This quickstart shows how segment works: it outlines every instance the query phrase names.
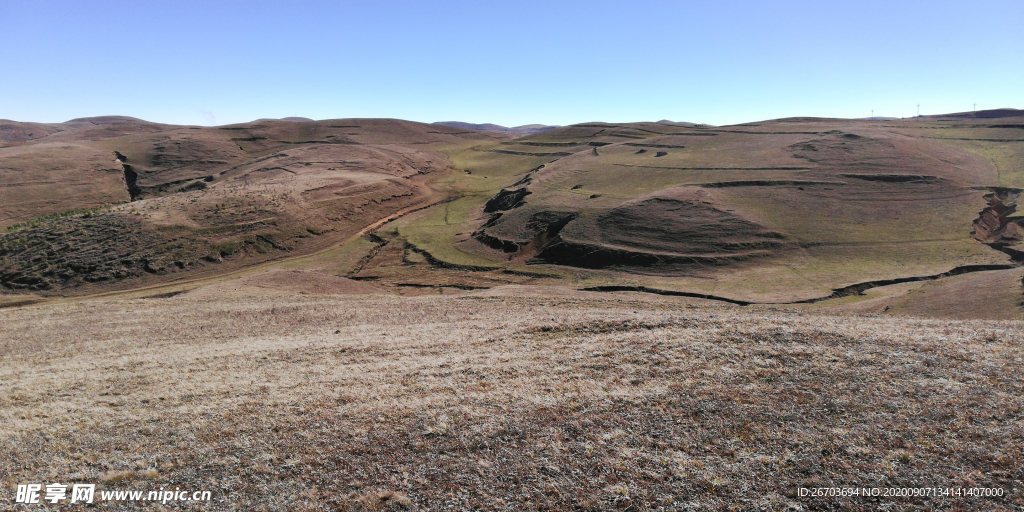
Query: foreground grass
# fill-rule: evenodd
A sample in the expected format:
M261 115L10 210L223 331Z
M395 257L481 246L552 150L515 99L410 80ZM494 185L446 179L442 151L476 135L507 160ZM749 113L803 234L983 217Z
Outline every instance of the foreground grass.
M287 297L210 300L185 295L173 298L52 305L0 310L0 503L12 508L17 483L98 483L109 489L155 490L158 486L213 490L215 510L877 510L1018 510L1024 503L1022 346L1024 324L810 316L797 313L705 308L679 302L640 298L352 297ZM797 496L798 487L1000 487L1007 493L1002 498L808 498ZM101 509L143 508L141 504L108 502Z

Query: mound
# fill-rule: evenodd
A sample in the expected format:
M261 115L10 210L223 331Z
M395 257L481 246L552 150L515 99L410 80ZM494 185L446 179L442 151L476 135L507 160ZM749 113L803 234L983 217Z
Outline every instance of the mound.
M625 267L647 267L670 268L727 265L755 258L769 256L795 247L785 241L785 236L716 208L696 198L692 191L674 191L676 197L655 197L624 204L594 216L582 216L566 224L564 229L538 252L534 261L588 268Z
M678 270L687 267L728 265L756 258L777 255L796 248L785 236L713 205L707 194L694 188L677 188L664 191L607 209L590 212L557 211L520 208L526 190L521 188L515 196L504 189L488 203L509 203L508 198L514 197L519 201L502 209L514 211L493 215L489 222L474 234L476 239L495 249L533 256L532 262L591 268L615 267Z

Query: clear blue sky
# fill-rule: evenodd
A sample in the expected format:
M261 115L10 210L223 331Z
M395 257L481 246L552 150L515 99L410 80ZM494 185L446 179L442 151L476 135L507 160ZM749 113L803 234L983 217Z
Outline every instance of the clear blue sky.
M115 114L177 124L226 124L266 117L302 116L317 119L349 117L393 117L428 122L450 120L518 125L530 123L561 124L598 120L618 122L665 119L724 124L793 116L861 117L914 115L919 102L923 114L1005 107L1024 108L1024 2L1018 1L699 1L334 1L80 1L0 0L0 118L57 123L75 117Z

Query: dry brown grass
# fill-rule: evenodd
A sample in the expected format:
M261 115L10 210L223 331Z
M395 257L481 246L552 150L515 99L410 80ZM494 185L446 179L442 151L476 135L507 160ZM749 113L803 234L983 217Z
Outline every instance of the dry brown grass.
M98 483L110 489L155 489L158 485L213 491L215 510L853 510L1019 510L1024 503L1022 346L1024 323L832 317L785 311L711 308L692 303L632 296L528 297L311 297L222 298L188 294L169 298L44 305L0 310L0 456L1 508L13 506L14 485L27 482ZM916 487L976 486L1004 488L1005 498L809 499L795 495L799 486ZM131 509L131 503L103 503L101 509Z

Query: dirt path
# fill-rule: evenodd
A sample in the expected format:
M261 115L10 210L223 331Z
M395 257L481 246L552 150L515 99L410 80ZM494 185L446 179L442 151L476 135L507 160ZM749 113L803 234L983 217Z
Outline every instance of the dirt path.
M210 283L229 278L243 275L247 273L252 273L286 263L293 263L300 260L314 257L336 249L378 229L385 225L406 215L432 207L450 200L452 198L431 188L425 183L416 183L415 186L426 193L426 199L421 202L394 212L371 223L350 236L325 248L310 253L292 256L287 256L255 265L215 275L157 284L126 290L120 290L73 297L45 298L19 303L19 305L29 305L76 301L104 298L133 298L125 296L142 293L165 290L172 291L183 286L201 283Z

